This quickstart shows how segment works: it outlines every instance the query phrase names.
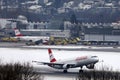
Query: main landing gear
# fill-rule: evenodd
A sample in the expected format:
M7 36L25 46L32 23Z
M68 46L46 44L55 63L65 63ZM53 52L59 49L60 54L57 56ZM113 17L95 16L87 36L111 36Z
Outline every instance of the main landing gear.
M66 69L62 71L65 73L67 73L67 69Z
M82 67L80 67L79 73L83 73ZM62 71L65 73L67 73L68 72L66 68L65 70Z
M79 70L79 73L83 73L83 70Z

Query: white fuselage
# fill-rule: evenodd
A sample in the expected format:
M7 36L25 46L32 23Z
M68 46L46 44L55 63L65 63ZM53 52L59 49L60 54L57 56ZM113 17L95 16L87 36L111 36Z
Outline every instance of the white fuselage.
M46 41L44 40L49 40L49 37L45 36L20 36L16 37L13 37L18 39L21 40L30 41L34 41L32 42L40 40Z
M81 56L83 57L79 57L71 59L64 60L55 62L55 63L60 64L64 64L62 65L54 65L50 66L52 65L49 66L51 67L59 69L64 69L64 67L62 66L67 65L73 65L69 67L71 68L80 67L89 65L90 64L94 64L98 62L99 60L97 56Z

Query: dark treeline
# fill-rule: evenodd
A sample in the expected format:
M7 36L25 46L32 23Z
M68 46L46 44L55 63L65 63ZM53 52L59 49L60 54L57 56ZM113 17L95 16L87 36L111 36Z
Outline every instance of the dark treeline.
M118 72L110 71L106 71L102 70L104 71L85 71L81 73L79 73L77 80L120 80L120 73Z
M108 23L115 22L120 20L120 11L118 10L117 10L114 12L111 11L113 10L109 10L103 11L105 10L101 11L96 12L98 13L94 13L95 12L98 10L94 10L94 12L91 10L90 11L76 12L74 12L78 21L80 22L91 23L91 22L94 23ZM3 18L16 18L20 15L23 15L27 17L29 21L39 21L44 20L48 21L52 20L53 16L55 20L59 19L64 18L67 20L70 20L70 16L73 14L71 12L62 14L57 14L57 15L53 12L51 12L55 14L49 14L45 15L47 14L36 13L32 13L27 11L23 11L20 9L21 10L17 9L13 11L10 11L6 9L5 9L1 11L0 12L0 17Z
M45 78L41 76L43 75L35 73L32 66L29 65L31 64L26 63L28 64L23 64L17 63L13 64L12 63L8 64L0 64L0 80L42 80ZM91 71L85 71L78 73L78 77L76 77L76 80L120 80L120 72L115 72L111 70L105 69L103 69L99 71L95 70Z
M13 63L9 64L0 64L0 80L42 80L41 75L39 74L35 74L33 71L33 67L32 67L28 64L22 64L18 63L12 64Z

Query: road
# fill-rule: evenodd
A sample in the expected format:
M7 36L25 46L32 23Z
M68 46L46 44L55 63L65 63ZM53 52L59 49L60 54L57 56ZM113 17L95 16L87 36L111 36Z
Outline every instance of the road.
M2 47L7 48L22 48L20 47L25 46L25 42L0 42L0 47L4 48Z
M62 50L67 50L71 51L69 50L75 51L79 51L77 50L82 51L97 51L110 52L120 52L120 47L118 48L119 47L114 47L110 46L106 47L102 46L103 47L91 46L84 46L82 45L78 46L80 45L74 46L76 45L69 45L65 46L65 45L55 47L57 46L55 45L45 45L31 46L26 46L26 43L25 45L26 42L0 42L0 47L3 48L3 47L6 48L21 48L34 49L49 49L47 48ZM65 48L67 47L71 47L72 46L72 48Z

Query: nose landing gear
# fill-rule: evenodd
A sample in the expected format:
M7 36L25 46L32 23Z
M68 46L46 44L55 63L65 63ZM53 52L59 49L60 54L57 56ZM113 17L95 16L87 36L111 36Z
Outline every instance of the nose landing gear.
M79 73L83 73L82 67L81 65L79 72Z

